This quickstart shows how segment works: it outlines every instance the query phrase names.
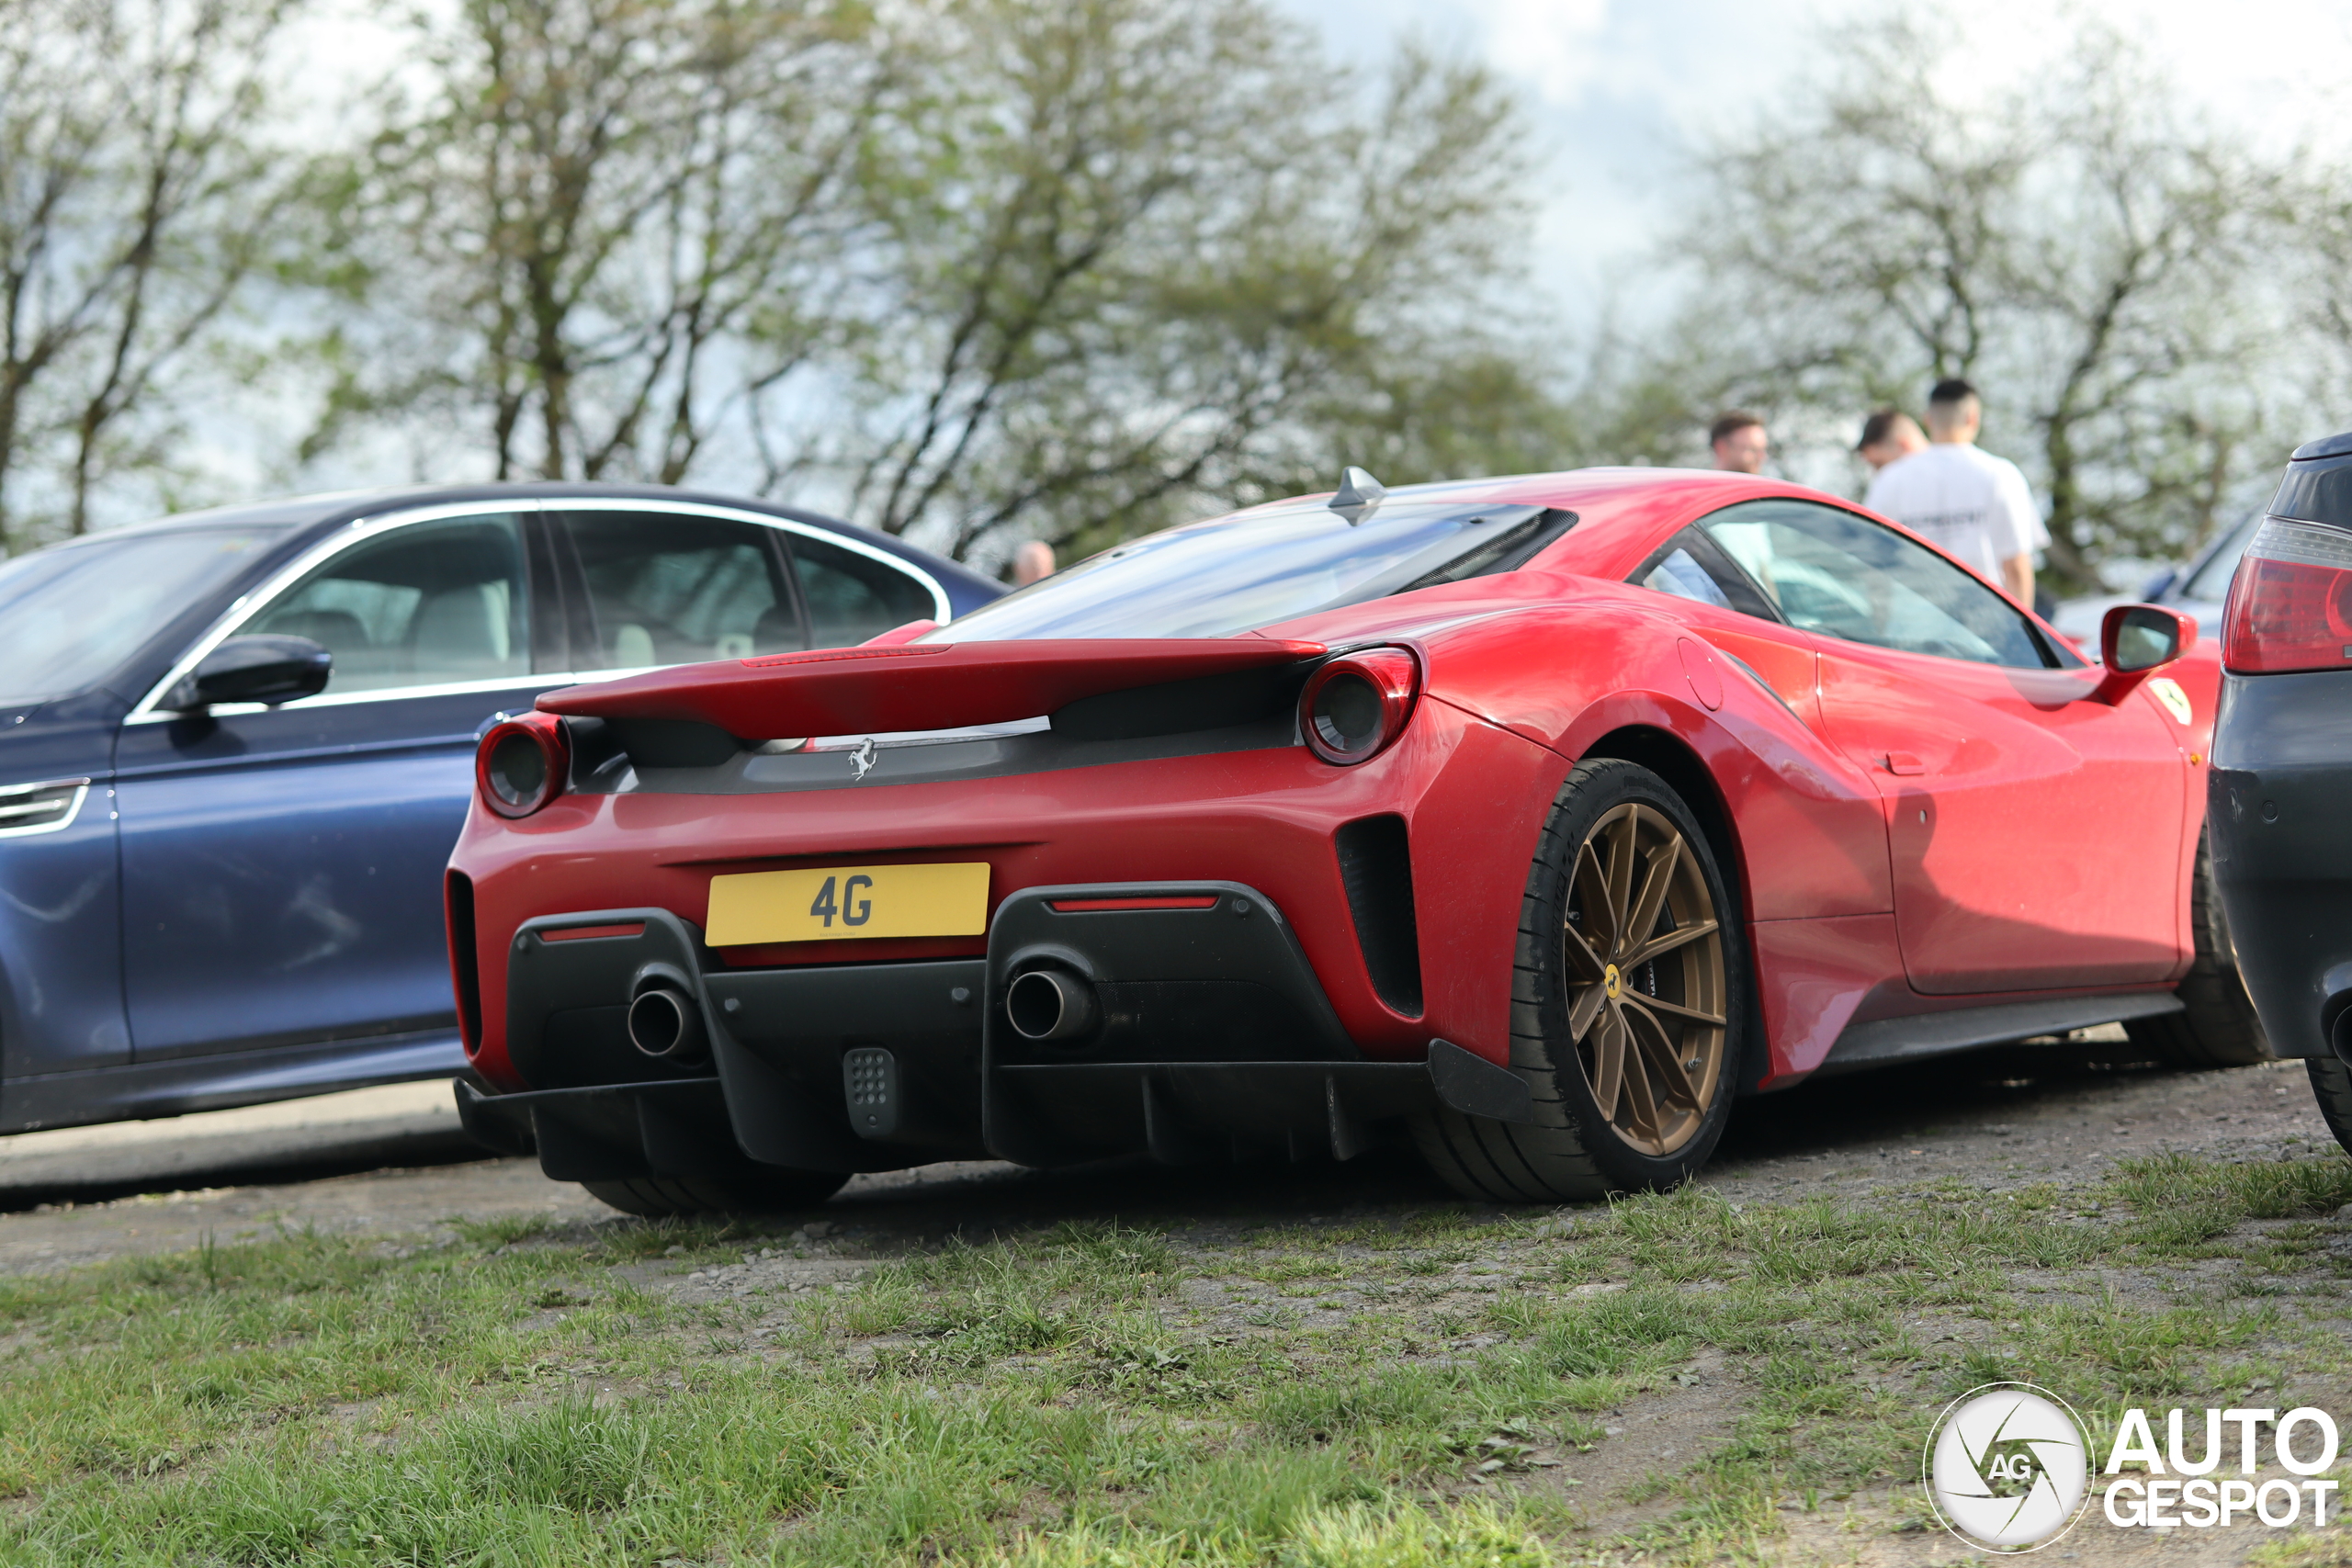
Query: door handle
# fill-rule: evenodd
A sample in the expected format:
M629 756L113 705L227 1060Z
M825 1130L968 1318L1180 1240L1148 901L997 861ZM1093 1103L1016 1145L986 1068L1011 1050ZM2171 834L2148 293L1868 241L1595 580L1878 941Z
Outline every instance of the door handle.
M1885 769L1893 775L1922 775L1925 771L1923 762L1917 755L1906 752L1892 751L1884 755Z

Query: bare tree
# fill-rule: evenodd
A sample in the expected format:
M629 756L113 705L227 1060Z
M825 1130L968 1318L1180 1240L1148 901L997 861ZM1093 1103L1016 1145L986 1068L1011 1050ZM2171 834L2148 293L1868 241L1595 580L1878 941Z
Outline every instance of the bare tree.
M2270 408L2253 378L2278 361L2284 312L2259 269L2279 225L2283 170L2181 108L2183 95L2119 35L2086 26L2068 52L2069 66L1975 101L1958 98L1941 84L1937 38L1902 21L1846 39L1830 81L1804 83L1745 133L1721 141L1701 159L1701 219L1684 229L1679 250L1697 264L1699 315L1711 326L1722 393L1826 418L1887 400L1917 405L1934 378L1964 374L1986 391L1988 444L2017 458L2049 495L2053 575L2086 587L2108 555L2171 554L2201 541L2268 458L2263 431Z
M2264 162L2233 138L2177 115L2178 92L2112 34L2089 38L2071 78L2057 85L2051 165L2076 194L2071 212L2049 211L2014 276L2014 289L2049 353L2036 408L2055 564L2081 582L2105 549L2161 553L2194 547L2212 533L2247 479L2274 465L2267 416L2275 411L2259 380L2282 356L2284 315L2263 274L2289 236L2281 197L2289 178L2285 164Z
M360 179L372 297L431 325L410 348L357 362L329 401L330 415L437 401L481 428L498 476L684 478L728 411L798 364L818 341L824 312L794 304L824 298L831 258L846 242L838 196L882 76L854 12L801 0L467 0L455 22L423 40L436 86L426 103L396 106Z
M273 217L289 196L288 161L263 142L268 49L285 16L281 0L0 0L0 552L21 548L54 527L78 534L89 527L94 488L107 475L117 436L153 403L268 258ZM25 500L28 481L48 484L46 499Z
M1385 81L1369 85L1326 64L1295 28L1257 0L984 0L915 11L891 43L908 78L869 145L863 185L884 237L865 298L870 323L852 380L863 414L854 439L820 441L850 473L853 514L895 533L910 529L960 556L1013 533L1081 544L1155 524L1173 506L1308 485L1347 458L1318 437L1372 423L1366 406L1420 384L1396 372L1408 355L1488 347L1475 305L1491 300L1522 189L1517 107L1487 73L1406 49Z

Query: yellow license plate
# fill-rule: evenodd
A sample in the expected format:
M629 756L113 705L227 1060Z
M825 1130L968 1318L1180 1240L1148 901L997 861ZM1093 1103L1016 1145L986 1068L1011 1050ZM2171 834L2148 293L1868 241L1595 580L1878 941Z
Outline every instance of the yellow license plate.
M989 864L969 863L855 866L718 875L711 882L707 940L712 946L865 938L979 935L985 932Z

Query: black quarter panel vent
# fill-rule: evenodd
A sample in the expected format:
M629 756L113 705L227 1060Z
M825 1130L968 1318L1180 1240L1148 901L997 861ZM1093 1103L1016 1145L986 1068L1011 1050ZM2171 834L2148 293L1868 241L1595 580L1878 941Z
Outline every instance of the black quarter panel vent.
M1375 993L1384 1003L1400 1014L1416 1018L1424 1011L1408 831L1402 817L1384 815L1358 819L1342 826L1334 836L1340 872L1359 942Z
M452 963L454 987L463 1044L469 1055L479 1051L482 1039L481 997L472 882L465 874L452 870L446 874L445 891L446 928Z

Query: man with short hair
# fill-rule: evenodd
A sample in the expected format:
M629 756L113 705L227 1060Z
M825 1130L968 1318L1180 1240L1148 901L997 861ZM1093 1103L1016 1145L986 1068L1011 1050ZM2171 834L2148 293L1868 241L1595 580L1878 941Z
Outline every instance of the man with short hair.
M1928 446L1887 464L1871 481L1863 504L1905 525L1973 569L2023 606L2033 604L2033 552L2050 540L2024 477L2013 463L1980 451L1974 444L1982 423L1981 398L1968 381L1953 378L1939 382L1932 390L1927 412Z
M1893 462L1926 448L1929 444L1919 424L1906 413L1891 406L1873 411L1867 418L1855 450L1875 473Z
M1715 469L1747 474L1760 474L1769 453L1769 440L1762 418L1751 412L1736 410L1725 412L1714 422L1709 432Z

